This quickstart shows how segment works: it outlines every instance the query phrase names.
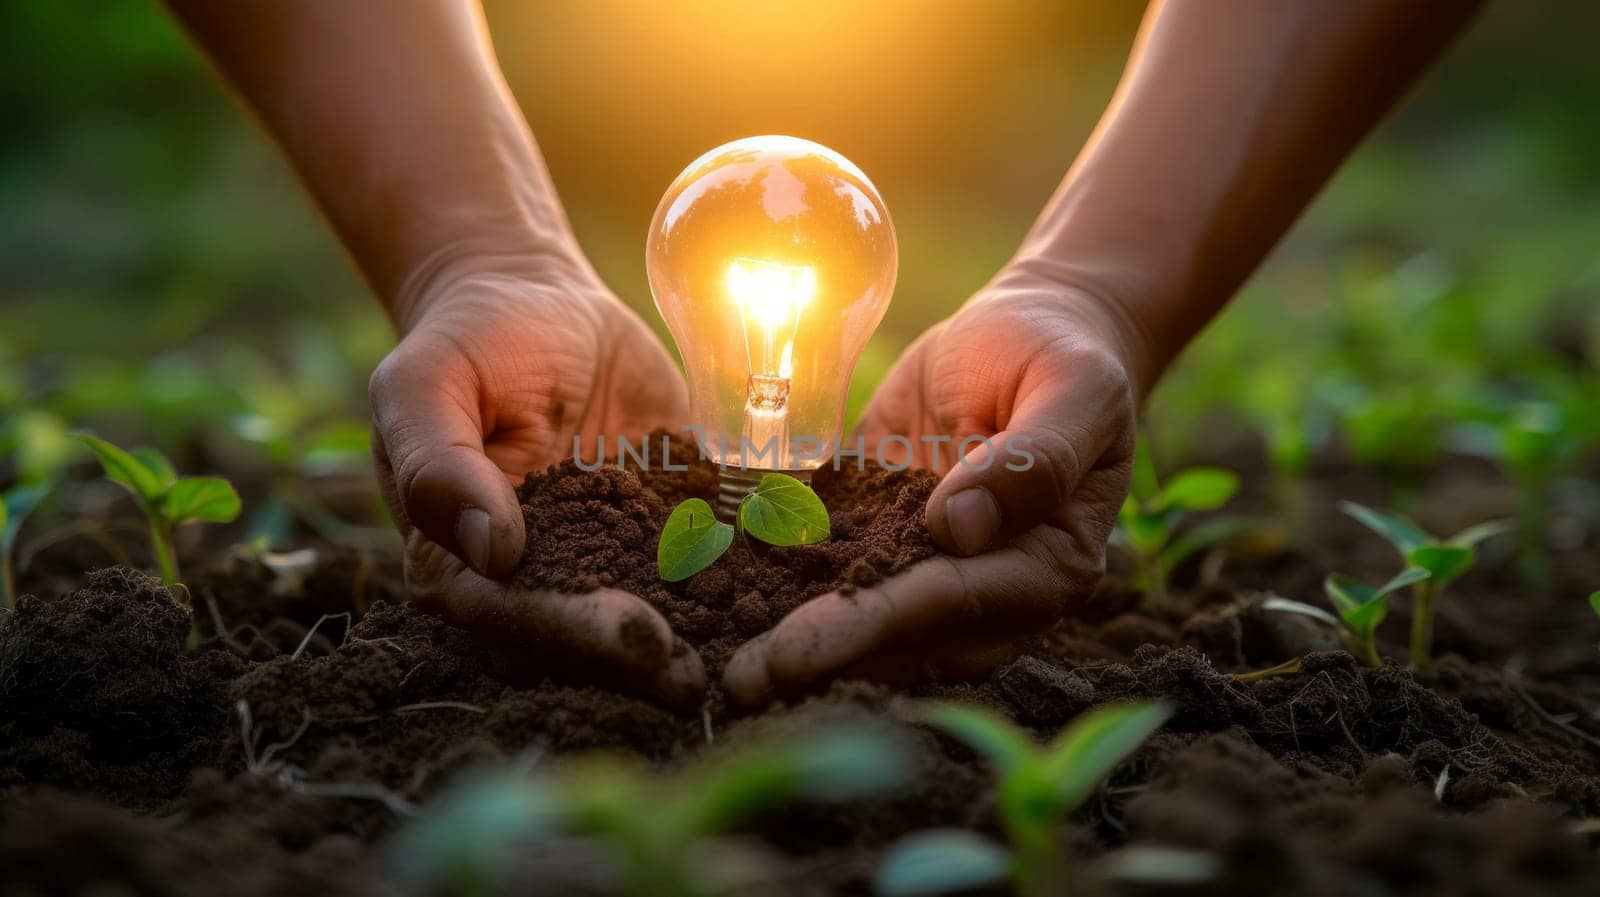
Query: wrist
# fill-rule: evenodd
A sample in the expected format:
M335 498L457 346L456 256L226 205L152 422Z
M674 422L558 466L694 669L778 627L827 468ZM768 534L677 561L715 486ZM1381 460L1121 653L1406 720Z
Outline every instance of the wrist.
M568 237L541 236L518 240L497 239L489 240L460 239L440 247L409 266L385 304L398 331L403 336L444 305L449 297L464 294L463 287L472 283L518 281L564 287L562 292L572 294L582 292L575 287L598 282L597 276L575 242Z

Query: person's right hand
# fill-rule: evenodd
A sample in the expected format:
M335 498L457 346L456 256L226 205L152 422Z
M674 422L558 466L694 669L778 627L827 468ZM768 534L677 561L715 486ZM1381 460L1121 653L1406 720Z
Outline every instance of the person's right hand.
M576 438L593 458L598 436L614 447L619 434L634 437L685 420L686 392L676 366L639 317L620 302L584 264L531 264L519 270L453 272L433 279L399 315L404 337L371 378L377 472L386 500L405 540L405 577L415 602L482 637L513 664L655 696L679 707L696 703L706 688L700 657L673 634L661 615L635 595L608 588L582 595L527 590L507 582L521 558L525 541L524 519L513 487L528 473L571 456Z
M773 628L739 649L725 669L724 683L732 700L747 707L806 691L836 678L861 678L900 684L979 676L1005 661L1091 591L1104 570L1107 539L1129 486L1136 432L1135 339L1104 299L1015 265L976 294L955 316L932 327L901 356L867 407L860 429L869 450L900 447L890 438L903 437L916 451L883 459L947 471L925 506L927 529L941 552L873 586L828 593L798 607ZM985 437L964 446L965 437Z

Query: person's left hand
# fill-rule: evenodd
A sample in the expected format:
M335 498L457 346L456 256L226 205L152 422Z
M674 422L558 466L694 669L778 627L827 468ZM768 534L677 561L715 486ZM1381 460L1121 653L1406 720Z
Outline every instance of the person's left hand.
M978 675L1004 662L1093 588L1104 570L1106 542L1129 486L1136 431L1136 391L1130 373L1133 335L1102 300L1025 270L1011 269L973 297L956 315L932 328L909 348L877 391L860 424L870 454L885 436L902 435L916 448L911 458L885 455L884 461L949 470L927 503L926 518L935 543L945 554L923 561L873 587L815 597L738 651L725 670L724 684L732 700L748 706L805 690L835 678L862 678L899 684ZM984 435L988 443L972 440L961 464L951 467L962 438Z

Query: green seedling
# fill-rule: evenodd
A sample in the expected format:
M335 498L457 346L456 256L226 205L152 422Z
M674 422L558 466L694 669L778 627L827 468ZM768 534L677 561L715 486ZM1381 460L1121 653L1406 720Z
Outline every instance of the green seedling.
M763 476L756 489L742 499L736 516L737 526L720 522L709 503L697 498L686 500L674 509L663 528L658 545L658 569L662 579L671 582L681 581L710 566L728 549L737 533L742 532L773 546L790 546L816 543L827 539L830 533L828 511L811 487L786 474L769 473Z
M889 897L953 892L1009 882L1019 894L1060 894L1068 885L1068 865L1060 850L1059 831L1068 814L1085 801L1116 766L1166 721L1171 711L1160 703L1128 703L1105 706L1082 715L1047 745L1040 746L1026 733L998 715L975 707L940 703L923 708L920 719L962 741L989 761L997 778L995 807L1009 845L1001 846L966 830L932 830L908 837L891 848L876 873L877 893Z
M225 523L234 520L242 510L240 498L228 480L214 476L179 477L170 462L153 448L138 448L130 452L89 434L73 434L94 453L109 479L125 487L134 497L150 524L152 548L161 577L169 585L179 582L179 570L173 547L173 534L180 524L197 521Z
M48 494L53 486L48 483L36 483L29 485L18 485L0 494L0 606L15 607L16 592L13 550L17 537L26 518Z
M1414 608L1410 644L1410 656L1413 667L1424 668L1431 662L1434 602L1443 587L1468 572L1477 563L1476 545L1491 537L1511 531L1516 527L1512 521L1494 520L1473 526L1447 539L1439 540L1403 516L1381 512L1354 502L1340 502L1341 509L1390 542L1407 565L1427 571L1428 576L1413 583Z
M516 862L533 845L564 839L585 839L613 861L627 893L642 897L707 897L727 890L731 871L720 861L716 837L763 811L792 803L834 803L879 795L900 786L910 765L905 744L886 729L835 726L784 740L746 747L670 775L658 775L616 756L592 755L532 777L502 773L473 780L447 794L391 843L390 862L397 876L409 884L469 895L498 893Z
M1265 610L1300 614L1318 620L1337 632L1348 651L1368 667L1381 666L1381 659L1376 650L1374 634L1387 615L1389 597L1398 590L1426 579L1431 575L1427 570L1411 566L1380 586L1375 587L1356 578L1341 574L1330 575L1324 582L1324 589L1337 614L1331 614L1319 607L1280 597L1270 598L1260 605Z
M1178 472L1162 484L1158 479L1147 447L1141 442L1136 450L1131 492L1120 510L1112 541L1132 555L1136 565L1135 584L1142 588L1153 602L1161 603L1167 598L1169 572L1180 562L1200 549L1235 537L1254 528L1256 522L1241 516L1218 516L1179 534L1179 526L1190 513L1218 508L1235 496L1240 484L1237 474L1217 467L1192 467Z

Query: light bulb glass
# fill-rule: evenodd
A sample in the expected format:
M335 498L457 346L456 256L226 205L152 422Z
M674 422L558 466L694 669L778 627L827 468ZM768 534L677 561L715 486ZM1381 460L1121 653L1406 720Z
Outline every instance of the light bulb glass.
M670 184L655 213L647 240L647 271L655 302L679 348L687 371L692 422L707 455L724 466L801 471L815 469L827 460L842 430L846 391L856 362L891 300L897 269L897 245L890 216L876 188L859 168L832 149L795 137L758 136L727 143L696 159Z

